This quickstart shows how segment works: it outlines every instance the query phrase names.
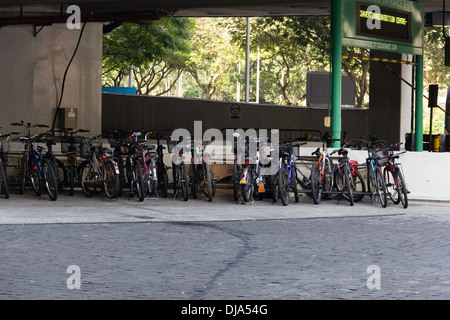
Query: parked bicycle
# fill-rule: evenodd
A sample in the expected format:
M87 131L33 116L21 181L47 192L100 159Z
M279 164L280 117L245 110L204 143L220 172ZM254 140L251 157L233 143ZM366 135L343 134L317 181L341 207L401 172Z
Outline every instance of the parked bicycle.
M0 134L0 194L4 194L5 199L9 199L9 189L7 172L6 167L8 164L7 158L5 157L5 153L9 152L9 148L5 147L5 145L9 145L9 140L12 135L20 134L17 132L10 132L12 133L4 134Z
M211 139L206 141L193 141L191 147L191 162L190 169L191 193L194 199L198 198L199 193L203 193L207 197L208 201L212 201L213 197L215 196L216 190L216 184L213 173L210 166L211 156L206 150L207 145L211 143Z
M333 187L333 173L334 165L328 153L327 149L328 141L324 139L320 139L322 142L322 152L319 147L311 154L316 156L317 160L313 163L311 171L311 185L311 193L313 200L315 204L319 204L323 196L327 198ZM339 141L339 139L331 139L331 141ZM318 140L317 138L313 140Z
M86 159L88 159L81 163L78 169L78 175L83 192L86 196L91 197L95 194L104 191L107 197L111 199L117 197L119 186L119 170L117 161L113 156L112 151L102 146L101 136L93 136L95 137L86 138L82 137L81 157Z
M170 141L170 137L166 136L162 136L160 130L158 129L151 132L156 134L156 139L157 143L156 147L157 155L156 161L157 183L157 192L159 197L167 198L168 194L169 184L168 171L168 167L164 161L164 150L167 148L162 144L162 140Z
M132 139L127 142L128 155L125 161L125 167L127 180L129 187L130 193L130 197L137 195L139 201L143 201L145 197L146 189L144 181L144 173L143 168L144 160L143 149L145 145L145 142L140 142L139 137L141 136L141 132L134 132L131 136Z
M366 177L368 191L371 197L371 202L379 201L381 206L384 208L387 207L387 193L385 181L382 174L381 167L385 166L387 163L384 156L384 151L377 151L377 149L373 147L379 144L384 144L385 142L381 140L374 141L360 140L367 145L368 156L366 160L367 174L367 179Z
M256 190L260 194L265 192L264 178L261 172L261 153L260 146L262 141L256 137L245 137L245 139L238 137L239 141L238 143L242 149L240 153L238 150L238 155L244 155L244 159L239 159L241 167L239 186L239 201L247 203L254 201L254 194ZM253 154L253 147L256 147L256 152Z
M338 160L338 164L335 166L334 173L334 187L338 194L348 200L351 206L355 205L354 204L354 196L353 194L356 189L354 176L355 172L353 168L350 164L350 160L348 157L348 150L344 148L340 148L331 152L330 156L337 153L341 156Z
M181 148L183 149L178 150L178 154L172 154L172 166L173 182L172 187L173 185L173 190L174 200L180 193L184 201L188 201L189 195L189 178L185 161L185 156L183 152L186 148ZM171 141L172 144L177 145L181 142L179 141ZM173 151L172 147L169 153Z
M401 203L404 208L408 208L408 191L406 185L404 176L402 172L401 164L395 161L405 152L400 152L396 154L393 152L403 143L397 143L378 149L378 151L383 151L385 155L385 158L380 159L381 164L385 164L383 171L383 175L385 182L387 191L391 200L395 204Z
M104 132L104 137L107 138L111 148L113 149L113 157L117 160L119 171L119 188L118 192L117 197L120 197L123 189L125 185L125 168L124 164L125 162L124 158L128 155L127 141L130 141L132 132L127 130L109 129Z
M55 130L55 132L60 132L64 135L60 137L61 143L61 152L67 156L67 177L69 188L69 195L72 196L74 195L74 191L75 183L78 179L77 174L77 156L80 155L80 149L82 140L80 136L76 136L77 133L86 133L90 130L79 129L67 131L65 130Z
M281 143L279 148L280 164L278 174L277 182L279 194L279 198L284 206L288 205L290 194L293 193L295 202L299 202L298 189L298 184L302 184L298 175L302 175L301 171L296 167L297 156L295 156L293 149L298 146L299 147L306 144L306 142L300 142L292 140L286 140Z
M26 183L29 179L36 195L40 196L44 188L52 201L55 201L58 197L58 183L54 163L47 159L42 154L44 147L38 145L35 150L33 143L38 141L47 134L38 134L31 136L31 129L36 127L43 128L48 128L48 126L41 124L31 125L31 123L25 123L22 121L19 123L11 123L12 126L19 126L24 127L25 136L19 138L20 141L24 142L24 151L20 154L18 162L19 168L19 190L20 194L24 193Z

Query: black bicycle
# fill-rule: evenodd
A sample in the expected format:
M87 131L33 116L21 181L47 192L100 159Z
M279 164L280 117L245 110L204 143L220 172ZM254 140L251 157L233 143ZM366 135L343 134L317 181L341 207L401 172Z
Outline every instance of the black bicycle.
M50 160L45 158L42 154L44 147L38 145L35 150L33 143L38 141L46 135L46 133L42 134L30 135L31 128L37 127L44 128L48 128L48 126L41 124L31 125L31 123L26 124L22 121L19 123L10 123L14 126L21 126L25 127L25 136L20 137L19 140L25 143L24 151L20 154L18 162L20 171L19 172L19 180L20 194L24 193L26 183L29 179L36 195L40 196L44 187L52 201L56 200L58 196L58 183L56 173L54 169L56 165Z
M77 133L84 133L89 132L89 130L79 129L67 131L63 130L54 131L63 133L63 136L60 136L59 138L61 142L61 152L67 156L67 180L69 187L69 195L72 196L74 195L74 189L75 183L78 179L77 174L77 167L78 162L76 157L80 155L80 149L82 140L80 136L76 136Z

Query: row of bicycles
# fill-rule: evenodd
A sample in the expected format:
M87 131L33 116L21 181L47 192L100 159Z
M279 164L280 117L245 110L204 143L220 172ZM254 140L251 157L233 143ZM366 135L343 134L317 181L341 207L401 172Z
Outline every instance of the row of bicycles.
M241 203L248 203L254 201L255 196L261 199L266 196L272 197L273 202L280 201L286 207L293 195L294 201L299 202L299 193L305 193L311 197L316 205L323 199L345 199L352 206L366 196L370 197L372 203L377 202L383 207L387 207L389 198L394 204L401 204L404 208L408 207L408 191L405 181L401 164L396 161L403 152L394 152L400 148L400 143L386 145L384 141L368 141L363 139L353 140L346 143L340 148L328 153L328 145L336 139L323 140L315 137L311 140L322 141L322 148L318 148L308 157L300 158L300 147L308 142L296 140L284 140L279 145L277 159L271 159L271 165L275 161L277 170L268 174L264 174L264 168L268 164L263 164L261 159L269 158L275 150L267 148L267 144L257 139L258 148L252 162L249 154L245 152L245 159L239 158L236 150L232 177L234 194L234 198ZM368 154L365 163L359 164L348 157L349 148L361 148L362 144L366 147ZM260 148L259 144L266 146Z
M191 197L195 199L202 195L209 201L216 195L217 181L211 168L211 157L206 148L211 141L192 142L188 147L174 148L178 141L171 141L170 135L162 135L160 130L148 131L137 131L109 130L98 136L83 136L89 131L80 129L68 131L60 130L50 131L46 125L20 122L10 124L23 130L0 135L0 193L9 198L7 166L4 147L12 137L18 135L12 140L23 142L24 148L17 161L19 193L23 194L29 184L38 196L46 192L52 201L64 190L68 190L69 195L73 195L75 186L79 186L85 195L89 197L102 192L110 199L125 195L143 201L148 194L166 198L172 188L174 198L179 197L186 201ZM397 160L402 153L398 151L400 144L385 145L384 141L351 140L329 154L328 145L334 140L312 139L323 143L308 157L300 157L300 147L308 143L299 139L280 141L277 154L268 141L262 141L258 138L242 140L236 132L234 138L234 163L231 177L234 199L240 203L252 203L255 198L271 197L274 202L280 201L286 207L292 197L298 202L300 193L307 193L317 205L324 199L347 200L351 206L368 195L372 202L378 202L383 207L387 207L389 198L395 204L401 203L405 209L408 205L408 193L401 165ZM368 153L365 163L360 164L348 158L349 148L360 148L364 144ZM66 158L56 157L52 148L57 143L61 143L61 152ZM39 128L44 133L30 134L33 128ZM253 143L257 146L253 154L247 146ZM171 161L164 161L165 154L171 156ZM109 143L109 148L103 146L106 139ZM173 179L168 179L170 171Z
M148 194L166 198L171 187L175 197L180 196L187 202L190 191L194 199L204 194L211 202L216 190L215 181L209 163L209 156L203 152L206 144L192 144L192 153L200 162L192 159L189 172L184 161L169 168L164 161L164 150L174 145L169 136L162 136L158 130L137 132L118 130L108 130L103 135L91 136L83 136L89 131L81 129L67 131L61 130L47 130L43 133L31 134L32 129L37 128L44 130L50 128L46 125L21 122L10 124L23 130L0 135L0 193L9 198L9 191L7 171L8 162L5 156L5 145L9 144L11 137L20 135L12 140L23 142L24 150L19 154L16 167L19 171L18 177L19 193L23 194L27 185L31 185L36 195L40 195L45 191L53 202L64 189L68 190L69 195L73 195L75 186L80 186L83 193L89 197L102 192L110 199L120 197L124 193L142 202ZM63 161L54 154L53 146L60 142L62 154L67 158ZM169 184L169 173L171 169L173 178ZM109 148L103 146L105 140L109 141ZM149 144L150 137L155 140L155 144ZM185 159L180 150L180 158ZM162 144L165 139L167 147Z

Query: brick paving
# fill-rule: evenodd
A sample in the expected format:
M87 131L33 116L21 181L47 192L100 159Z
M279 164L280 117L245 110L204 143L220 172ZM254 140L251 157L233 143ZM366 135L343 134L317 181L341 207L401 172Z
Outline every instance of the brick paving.
M140 204L131 200L120 200L115 203L99 198L82 201L65 199L69 207L64 211L64 200L58 199L59 212L54 202L33 198L16 205L17 222L11 221L11 203L1 198L0 221L0 299L155 299L208 300L247 299L251 300L346 299L450 299L450 239L448 235L450 224L450 206L412 203L406 210L391 206L385 209L366 202L351 207L331 201L315 206L303 199L300 203L292 203L287 207L263 201L250 206L240 206L227 200L214 204L199 200L159 202L159 206L142 209L147 203ZM80 289L69 289L67 268L73 264L80 268ZM369 289L367 268L374 264L380 268L380 289ZM82 207L87 203L96 204L97 212L91 210L90 214L99 218L90 220L76 211L70 200ZM47 207L48 215L55 220L46 220L45 210L33 212L27 205ZM38 217L29 224L20 220L34 214ZM281 212L290 210L298 215L282 216ZM323 215L302 216L303 210ZM217 219L199 218L210 212ZM63 214L70 216L72 220L60 221ZM218 213L227 214L234 219L226 220ZM117 216L111 216L113 208L117 208ZM362 213L351 215L355 207ZM333 215L336 210L349 214ZM209 206L204 213L200 208ZM234 215L242 213L240 220Z

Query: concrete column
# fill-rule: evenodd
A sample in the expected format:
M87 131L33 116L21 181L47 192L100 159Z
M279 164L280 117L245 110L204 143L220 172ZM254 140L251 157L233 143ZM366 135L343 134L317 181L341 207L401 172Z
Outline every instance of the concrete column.
M0 113L1 125L4 132L15 130L8 124L22 120L26 122L47 124L51 127L54 115L59 102L64 73L76 47L81 30L69 30L65 24L57 24L50 26L46 26L34 37L33 26L9 26L0 29ZM90 23L85 28L80 46L67 74L61 108L78 108L79 114L78 124L80 128L89 129L93 135L101 132L101 84L102 62L102 23Z

